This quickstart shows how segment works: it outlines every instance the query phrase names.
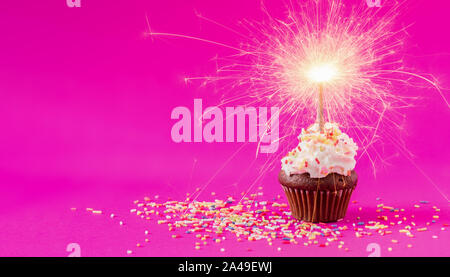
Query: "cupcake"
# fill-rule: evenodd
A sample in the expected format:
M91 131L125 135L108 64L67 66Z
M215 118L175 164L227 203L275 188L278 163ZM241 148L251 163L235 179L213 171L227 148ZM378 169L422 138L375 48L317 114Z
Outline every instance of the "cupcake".
M336 123L325 123L323 132L319 132L319 124L312 124L307 130L303 129L299 137L299 145L291 151L281 160L282 166L279 176L279 180L286 194L292 214L297 219L312 222L331 222L336 221L344 217L353 191L357 184L358 177L354 169L356 163L355 158L358 147L354 141L346 134L341 131Z

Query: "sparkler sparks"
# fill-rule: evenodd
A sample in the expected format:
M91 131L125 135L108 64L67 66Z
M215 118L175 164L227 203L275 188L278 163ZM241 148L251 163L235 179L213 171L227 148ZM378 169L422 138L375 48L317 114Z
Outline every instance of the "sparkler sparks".
M435 80L407 69L404 64L402 55L404 28L397 28L396 19L399 12L399 3L388 8L388 2L381 8L368 8L362 0L360 6L347 6L340 0L316 0L307 2L289 3L286 9L287 13L283 19L274 18L262 4L266 20L259 22L244 21L241 27L246 31L242 32L225 26L227 31L231 31L246 39L240 46L233 46L205 39L182 35L150 32L153 36L173 36L198 40L235 50L238 54L221 59L215 76L190 77L185 80L202 80L206 83L225 83L234 87L242 87L243 95L232 99L238 99L249 96L255 102L263 102L280 106L287 138L296 137L301 126L305 127L314 122L315 107L319 105L320 97L316 96L319 88L323 94L324 121L338 122L354 138L361 150L359 157L367 156L373 166L375 174L375 161L384 161L383 154L379 152L379 148L371 147L381 139L395 145L403 154L410 155L407 149L402 143L397 131L402 129L400 108L409 107L413 98L400 93L402 86L414 85L411 78L419 80L436 89L441 95L448 107L450 107ZM223 25L199 15L203 19L223 27ZM290 149L291 145L284 143L285 149ZM273 159L277 165L279 160Z
M323 65L319 65L312 67L308 73L308 77L313 81L318 83L329 82L336 76L338 72L334 66L329 64L325 64Z

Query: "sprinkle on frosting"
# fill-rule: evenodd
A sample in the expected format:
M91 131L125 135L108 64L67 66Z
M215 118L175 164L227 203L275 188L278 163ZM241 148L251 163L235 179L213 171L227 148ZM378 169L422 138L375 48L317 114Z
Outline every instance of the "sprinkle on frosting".
M291 151L281 160L282 168L287 175L309 173L311 178L322 178L333 172L343 175L348 176L354 168L356 163L355 158L358 147L354 141L346 134L341 131L336 123L326 123L324 126L324 131L320 133L318 123L312 125L307 129L302 129L301 133L299 136L299 145Z

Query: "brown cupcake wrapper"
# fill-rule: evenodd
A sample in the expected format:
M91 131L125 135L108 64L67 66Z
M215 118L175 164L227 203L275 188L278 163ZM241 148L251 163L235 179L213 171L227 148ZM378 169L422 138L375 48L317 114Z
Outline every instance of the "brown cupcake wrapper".
M351 196L354 188L346 188L334 191L304 190L298 188L294 188L282 185L287 197L292 215L297 219L315 223L320 222L334 222L344 217L346 213Z

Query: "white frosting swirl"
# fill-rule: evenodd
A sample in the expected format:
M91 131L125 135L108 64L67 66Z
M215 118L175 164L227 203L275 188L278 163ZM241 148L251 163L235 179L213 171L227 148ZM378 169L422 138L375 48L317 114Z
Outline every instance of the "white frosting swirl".
M333 172L343 175L349 176L354 168L356 163L355 158L358 147L354 141L346 134L341 132L337 123L325 123L324 128L324 132L319 132L319 127L317 123L310 126L306 131L304 128L299 136L299 143L297 147L291 151L281 160L282 168L287 175L309 173L311 178L322 178Z

